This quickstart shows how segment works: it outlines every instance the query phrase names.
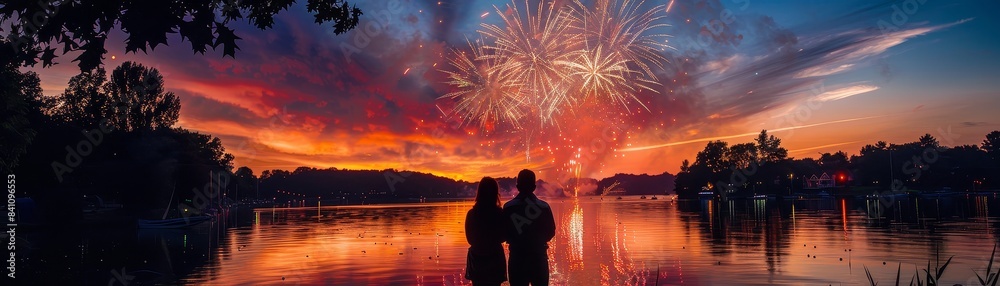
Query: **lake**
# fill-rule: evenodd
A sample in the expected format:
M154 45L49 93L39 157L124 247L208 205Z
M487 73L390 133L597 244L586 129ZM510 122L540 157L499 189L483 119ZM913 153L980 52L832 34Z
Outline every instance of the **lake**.
M908 198L892 201L891 207L879 208L876 200L836 198L786 200L676 201L664 196L657 200L626 197L622 199L594 197L550 199L558 230L549 248L551 280L554 285L698 285L721 284L776 285L868 285L864 267L882 284L892 284L899 266L904 284L939 256L941 263L954 256L943 277L944 284L978 285L973 270L984 272L1000 226L1000 199L997 195L961 196L925 199ZM464 219L471 201L388 205L231 209L215 221L187 230L88 229L38 230L24 234L29 248L19 266L32 281L120 285L176 283L233 285L237 284L470 285L463 277L467 245L464 234Z

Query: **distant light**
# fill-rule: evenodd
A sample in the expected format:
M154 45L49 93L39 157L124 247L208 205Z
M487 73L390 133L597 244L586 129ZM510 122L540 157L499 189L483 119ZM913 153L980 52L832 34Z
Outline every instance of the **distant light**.
M116 58L115 54L114 56L113 54L111 57L112 60L115 60Z

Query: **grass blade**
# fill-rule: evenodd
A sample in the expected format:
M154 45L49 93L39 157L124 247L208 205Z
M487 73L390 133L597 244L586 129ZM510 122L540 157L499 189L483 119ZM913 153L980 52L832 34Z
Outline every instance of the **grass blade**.
M923 286L923 284L919 276L920 275L918 270L917 269L915 265L915 273L914 278L915 276L916 280L918 286Z
M927 285L934 285L933 278L929 270L930 269L931 269L930 265L930 261L928 259L927 266L924 270L924 271L926 275L925 277L927 282Z
M937 270L936 277L935 281L936 281L942 277L944 272L946 268L950 263L954 257L954 255L947 260L945 264L944 264L938 269Z
M867 266L863 266L867 277L870 283L870 285L875 286L877 286L877 282L875 282Z
M992 273L992 266L995 256L997 245L995 244L992 252L990 260L988 264L986 274L987 278L986 282L988 283L983 283L983 285L987 285L992 279L992 284L990 284L995 286L997 284L997 280L999 280L996 274ZM977 275L978 277L978 272Z
M901 266L901 261L898 265L897 270L897 274L896 278L895 283L896 286L899 286L900 282Z

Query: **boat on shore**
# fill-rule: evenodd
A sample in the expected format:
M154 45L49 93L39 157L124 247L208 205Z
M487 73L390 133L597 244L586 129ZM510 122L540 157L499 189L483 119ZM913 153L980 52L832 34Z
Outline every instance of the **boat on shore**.
M138 227L145 229L173 229L189 227L199 224L212 219L212 217L207 215L198 215L200 216L195 216L180 218L164 219L154 220L138 219Z
M713 199L717 197L715 193L712 191L704 191L698 193L698 197L701 199Z
M644 195L643 195L639 198L642 199L646 199L648 198Z
M191 213L185 208L183 213L175 213L173 218L167 218L171 210L173 198L176 189L174 186L174 191L172 191L170 199L160 219L137 219L137 227L141 229L175 229L184 228L197 225L213 218L220 212L215 206L211 206L196 213Z

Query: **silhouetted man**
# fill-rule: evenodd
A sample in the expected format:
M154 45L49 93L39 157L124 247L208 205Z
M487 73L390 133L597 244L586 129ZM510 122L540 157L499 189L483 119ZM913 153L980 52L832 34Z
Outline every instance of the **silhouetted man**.
M507 225L507 231L510 255L508 265L509 282L511 286L529 285L548 285L549 279L547 244L555 235L555 224L551 209L547 203L537 198L534 194L536 177L532 171L526 169L519 172L516 185L519 192L517 196L504 204L503 210L504 218L508 220Z

